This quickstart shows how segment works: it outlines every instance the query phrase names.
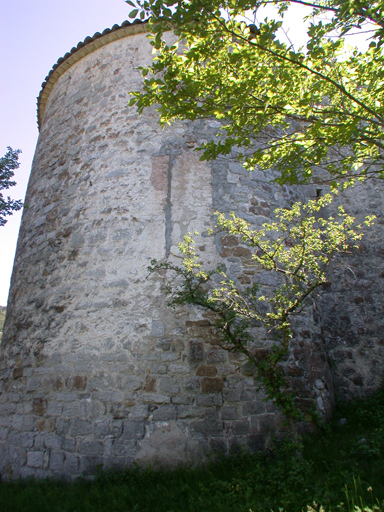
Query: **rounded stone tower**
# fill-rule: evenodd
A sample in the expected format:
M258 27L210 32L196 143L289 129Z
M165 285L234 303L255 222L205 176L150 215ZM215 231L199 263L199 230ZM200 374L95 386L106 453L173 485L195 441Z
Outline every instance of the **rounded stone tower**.
M140 66L148 64L152 57L144 23L125 23L88 38L57 62L43 85L38 102L39 137L27 193L15 261L0 360L0 474L5 478L32 476L73 476L92 473L97 466L120 468L133 462L175 464L201 460L211 451L230 453L242 447L251 450L262 449L282 419L271 402L265 402L253 379L252 370L240 356L226 352L214 344L210 320L203 311L188 308L175 312L167 306L162 292L163 276L147 276L148 259L175 257L178 243L185 232L198 230L204 235L199 248L209 265L224 261L229 275L250 277L252 273L246 266L248 251L226 237L204 237L215 210L234 211L257 224L269 218L273 209L312 192L310 188L285 189L269 184L263 173L247 173L236 160L236 155L210 163L200 161L195 145L216 135L217 121L180 122L161 130L155 110L147 110L140 118L134 108L127 108L129 93L141 86ZM316 397L321 410L327 411L332 400L332 380L322 345L312 340L321 333L312 318L305 318L297 336L306 361L296 373L303 392Z

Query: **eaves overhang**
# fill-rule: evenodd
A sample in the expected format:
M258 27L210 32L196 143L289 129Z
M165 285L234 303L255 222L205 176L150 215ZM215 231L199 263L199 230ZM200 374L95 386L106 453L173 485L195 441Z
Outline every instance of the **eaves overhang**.
M134 34L148 32L148 21L135 20L134 22L125 21L120 25L115 25L110 29L105 29L102 33L97 32L92 36L86 38L57 61L43 82L41 91L37 99L37 120L39 131L42 125L46 106L50 94L54 86L58 80L68 69L87 55L104 46L119 39L127 37Z

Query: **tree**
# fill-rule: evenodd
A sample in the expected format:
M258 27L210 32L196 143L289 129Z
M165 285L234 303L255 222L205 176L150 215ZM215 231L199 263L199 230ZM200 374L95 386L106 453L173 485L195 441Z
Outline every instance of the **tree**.
M155 58L150 66L141 68L144 79L143 90L131 93L130 105L137 105L139 112L155 104L163 124L176 119L216 118L222 123L216 137L201 146L203 159L212 159L236 149L240 160L249 171L257 168L278 170L278 183L305 183L314 179L329 182L335 187L371 177L384 177L384 0L291 0L127 0L133 8L130 17L148 18ZM242 351L256 368L257 376L270 398L274 398L289 419L293 420L298 415L295 397L289 392L285 364L291 349L292 317L300 313L326 279L333 257L355 243L358 235L345 221L343 209L339 221L316 216L323 203L321 199L303 206L296 203L291 209L277 211L277 221L256 231L245 221L234 216L230 219L218 214L218 228L234 235L254 249L252 261L279 276L277 286L267 295L258 289L256 274L252 288L245 289L222 274L221 287L210 278L223 269L206 270L202 268L191 238L187 237L179 247L184 257L181 267L169 261L152 263L150 271L169 270L180 279L168 289L171 305L194 304L211 311L215 315L219 342L225 349ZM294 3L306 10L309 21L306 46L296 49L288 39L284 24L286 12ZM255 357L252 329L260 323L273 338L263 358ZM369 33L370 43L366 50L345 48L345 38L355 30ZM273 6L274 16L260 21L263 9ZM176 40L167 44L162 35L170 30L174 32Z
M274 400L293 426L293 420L302 417L296 398L287 377L286 362L292 350L292 319L310 303L314 292L326 283L331 264L337 255L354 248L362 237L361 226L355 226L355 220L340 207L336 216L327 219L322 216L323 209L332 202L332 194L304 204L297 202L289 209L275 209L275 222L263 224L260 229L254 230L248 222L232 214L230 219L217 212L217 229L235 237L252 250L251 260L256 270L253 284L247 287L228 278L222 266L209 270L204 270L191 235L187 234L179 245L183 264L177 265L170 261L159 262L152 260L149 272L159 272L168 271L168 277L172 277L166 288L170 306L174 307L190 303L212 313L216 328L216 343L226 350L243 353L256 370L256 378L266 392L268 398ZM257 284L257 273L261 270L272 272L277 277L267 291ZM258 327L264 328L270 341L260 355L253 331ZM373 217L367 217L364 223L368 226L373 222ZM218 287L216 276L220 276L221 282Z
M14 170L18 169L20 164L19 165L18 158L22 150L14 150L10 147L7 147L7 153L0 160L0 190L6 190L15 185L16 185L16 181L12 181L14 174ZM6 199L0 191L0 226L4 226L7 221L5 217L12 214L12 212L20 210L22 207L22 200L13 200L8 196Z
M157 51L153 65L141 69L145 78L143 91L134 92L130 104L136 104L140 112L147 106L157 104L162 124L177 118L194 120L198 117L215 117L222 122L221 137L202 145L204 159L211 159L229 153L234 146L244 150L239 157L247 169L252 170L259 166L264 169L273 168L281 173L278 181L286 183L307 182L316 172L321 174L323 180L351 182L371 176L384 177L384 0L291 0L188 0L127 0L133 8L130 16L150 17L149 24L153 37L151 43ZM293 3L308 9L309 27L306 47L296 50L284 35L284 15ZM368 32L370 43L365 52L355 49L346 52L344 38L353 31ZM275 6L275 18L257 22L258 17L266 6ZM172 29L178 41L168 45L162 38L163 32Z

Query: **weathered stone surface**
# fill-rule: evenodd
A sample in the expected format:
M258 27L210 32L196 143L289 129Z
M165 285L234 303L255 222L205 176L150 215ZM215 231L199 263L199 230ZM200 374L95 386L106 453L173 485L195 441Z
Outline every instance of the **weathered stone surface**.
M144 439L136 456L136 461L141 465L152 465L162 467L173 467L187 463L192 464L198 464L204 454L201 445L187 436L175 421L170 421L168 425L155 430L149 437Z
M71 432L72 436L84 436L90 434L92 431L92 423L89 421L83 420L76 418L72 421Z
M223 390L224 386L224 382L223 379L219 378L204 377L202 380L202 384L201 385L203 394L204 393L217 393Z
M215 377L217 374L217 368L214 366L203 365L199 366L196 372L196 375L200 376L209 377Z
M256 281L266 288L274 284L275 276L248 266L249 248L232 236L206 237L214 211L235 212L258 226L270 218L273 210L313 196L310 187L283 187L267 182L271 176L259 170L249 174L233 154L210 163L200 161L195 146L216 136L220 124L210 121L181 122L161 130L155 110L146 110L140 119L135 109L127 107L127 92L140 88L141 78L137 68L151 62L151 48L144 34L137 33L117 40L86 55L62 74L49 95L31 174L16 255L0 358L0 473L3 478L34 476L39 477L91 475L98 466L121 468L134 462L174 465L200 460L211 450L224 453L265 448L272 432L281 427L279 412L271 401L266 403L254 380L254 370L240 353L229 353L215 344L213 319L190 307L174 311L167 306L163 293L166 275L146 275L149 258L178 263L177 246L185 232L199 231L204 235L197 245L210 269L222 262L229 277L248 285ZM383 275L383 182L371 181L343 194L342 203L360 222L372 207L379 220L363 242L347 259L338 261L329 287L296 323L292 357L287 363L288 374L306 401L314 404L326 419L332 407L335 381L338 394L347 398L373 390L382 380L384 364L382 297ZM260 329L256 337L255 354L262 359L271 340ZM328 358L336 370L331 374Z
M175 420L177 416L176 408L175 406L170 404L171 405L166 405L162 406L157 409L154 410L153 415L153 420L156 421L166 421Z
M42 468L44 465L44 454L43 452L35 451L33 452L29 451L27 455L27 465L30 467L38 468Z
M204 358L204 346L203 342L194 340L190 342L190 357L192 361L202 361Z

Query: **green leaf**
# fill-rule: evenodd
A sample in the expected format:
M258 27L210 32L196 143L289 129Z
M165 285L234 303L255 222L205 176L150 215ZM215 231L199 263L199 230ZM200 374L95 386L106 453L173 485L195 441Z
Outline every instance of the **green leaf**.
M136 17L138 13L138 9L135 9L131 11L128 16L130 17L128 18L134 18Z

